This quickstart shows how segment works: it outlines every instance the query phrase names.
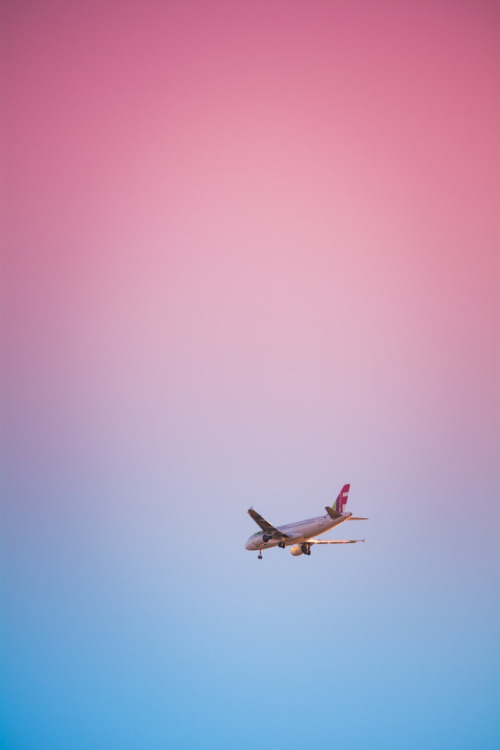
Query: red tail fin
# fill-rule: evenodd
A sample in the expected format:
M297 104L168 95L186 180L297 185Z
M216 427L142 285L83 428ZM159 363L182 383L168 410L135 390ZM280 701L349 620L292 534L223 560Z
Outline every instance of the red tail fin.
M336 512L340 513L344 513L344 509L346 504L347 504L348 496L350 488L350 484L345 484L339 494L334 504L333 503L333 508Z

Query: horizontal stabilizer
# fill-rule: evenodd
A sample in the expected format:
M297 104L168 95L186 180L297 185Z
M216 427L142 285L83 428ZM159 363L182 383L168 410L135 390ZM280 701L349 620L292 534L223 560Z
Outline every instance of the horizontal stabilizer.
M335 520L342 517L342 514L336 511L333 507L325 506L325 509L330 517L334 520Z
M359 521L364 520L369 520L369 518L362 517L358 517L350 516L347 520Z

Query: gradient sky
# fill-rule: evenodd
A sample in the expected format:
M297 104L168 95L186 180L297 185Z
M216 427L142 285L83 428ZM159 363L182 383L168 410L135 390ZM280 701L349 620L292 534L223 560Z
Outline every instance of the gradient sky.
M6 0L1 4L1 179L2 211L1 323L3 748L7 750L251 749L320 747L450 750L498 748L499 422L499 5L492 1L151 1L38 2ZM245 512L250 505L277 524L321 514L345 482L352 483L348 509L372 520L336 530L339 538L366 538L366 545L317 548L309 559L273 549L259 562L243 545L256 528Z

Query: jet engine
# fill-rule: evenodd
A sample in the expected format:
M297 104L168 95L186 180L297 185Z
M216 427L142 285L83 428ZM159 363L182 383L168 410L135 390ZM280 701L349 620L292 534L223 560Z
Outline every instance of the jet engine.
M291 554L295 556L299 556L303 554L307 555L311 555L311 548L310 544L306 543L301 543L303 544L298 544L291 547Z

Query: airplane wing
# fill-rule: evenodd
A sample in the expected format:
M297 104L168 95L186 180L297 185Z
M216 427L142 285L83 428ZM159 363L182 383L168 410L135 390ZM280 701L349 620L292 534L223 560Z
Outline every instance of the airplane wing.
M365 539L357 540L321 540L311 539L307 541L307 544L343 544L361 542L365 542Z
M282 532L271 524L253 509L253 507L248 510L248 513L251 517L260 527L266 534L270 535L270 538L280 539L289 538L289 535Z

